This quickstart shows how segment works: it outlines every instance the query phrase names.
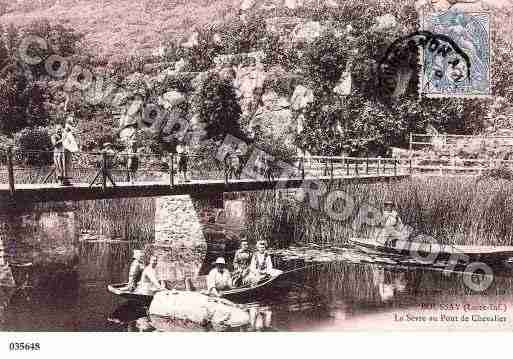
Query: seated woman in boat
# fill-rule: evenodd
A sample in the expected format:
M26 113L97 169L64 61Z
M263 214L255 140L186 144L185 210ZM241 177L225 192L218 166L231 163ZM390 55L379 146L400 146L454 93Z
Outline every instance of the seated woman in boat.
M152 295L159 291L166 289L165 287L159 279L155 269L157 265L158 261L156 256L152 255L150 258L150 263L145 268L142 273L137 290L137 292L147 295Z
M133 291L135 290L144 270L144 264L143 259L144 255L142 250L133 250L133 258L132 262L130 266L129 273L128 290Z
M382 240L384 240L385 246L395 246L395 242L399 239L398 233L398 229L402 228L402 222L400 217L392 201L384 201L384 207L382 217L382 225L383 229L381 233Z
M240 285L242 283L242 279L249 273L249 268L251 261L252 253L248 246L248 242L247 242L246 238L242 238L241 241L240 248L236 251L233 262L234 271L232 276L233 278L233 284L235 287Z
M249 269L249 273L243 282L247 284L255 285L262 281L271 276L276 276L282 273L282 271L274 268L272 263L270 254L266 250L267 246L267 242L263 240L259 240L256 245L257 251L253 254Z
M209 272L207 279L207 290L209 295L220 296L219 291L227 290L232 288L232 279L231 275L229 271L226 267L226 263L224 257L219 257L214 263L215 267Z

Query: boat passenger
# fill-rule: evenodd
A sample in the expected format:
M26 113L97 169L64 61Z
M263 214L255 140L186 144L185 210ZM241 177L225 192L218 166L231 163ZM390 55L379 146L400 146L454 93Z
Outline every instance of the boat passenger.
M233 285L237 286L241 283L243 278L248 275L249 271L249 267L251 262L252 253L248 246L248 242L247 242L246 238L242 238L240 248L236 251L233 262L234 271L233 274Z
M145 268L142 273L139 283L137 291L142 294L148 295L152 295L159 291L167 289L165 287L159 279L157 273L155 269L158 263L157 257L153 254L150 258L150 263Z
M400 217L392 201L384 201L384 207L382 217L382 228L383 226L382 237L385 242L385 246L395 246L395 242L399 239L398 231L402 226L402 222Z
M244 283L255 285L267 278L271 276L276 276L282 273L282 271L274 268L272 262L270 254L266 250L267 246L267 242L263 240L259 240L256 245L257 252L253 254L249 269L250 274L244 279Z
M144 255L142 250L133 250L133 258L132 262L130 266L129 273L128 290L133 291L135 290L144 270L144 264L143 259Z
M220 296L219 291L231 289L232 287L232 279L231 275L229 271L226 267L226 263L224 257L219 257L214 263L215 267L209 272L207 279L207 290L209 295Z

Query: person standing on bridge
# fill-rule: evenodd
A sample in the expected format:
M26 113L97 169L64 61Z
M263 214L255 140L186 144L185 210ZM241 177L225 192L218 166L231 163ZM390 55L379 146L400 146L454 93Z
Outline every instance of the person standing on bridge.
M55 169L58 178L61 182L62 185L64 185L64 169L65 165L64 158L63 135L63 129L62 125L58 124L55 129L55 133L51 137L51 141L54 149L53 152L54 152L53 157Z
M187 146L184 144L178 144L176 148L176 149L178 156L178 172L183 174L182 175L183 182L190 182L187 178L187 170L188 160L189 154L188 156Z
M115 164L116 154L110 142L106 142L103 146L103 149L101 153L101 157L98 163L99 170L96 175L92 182L90 183L89 187L93 187L96 182L100 176L102 176L109 180L114 187L117 187L112 177L111 171Z
M63 179L62 184L66 186L70 186L71 184L70 180L72 176L72 159L73 153L79 152L79 147L75 138L76 130L74 126L74 117L69 115L66 119L64 129L63 128L62 140L64 151L63 157L64 163Z

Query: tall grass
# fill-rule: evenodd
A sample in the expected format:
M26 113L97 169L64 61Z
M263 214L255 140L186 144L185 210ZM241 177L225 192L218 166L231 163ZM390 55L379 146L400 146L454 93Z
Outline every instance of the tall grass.
M135 199L118 199L108 200L86 201L80 202L76 212L78 217L79 225L82 231L89 231L97 234L101 234L109 238L116 238L140 245L153 242L155 235L154 229L155 213L155 201L151 198L137 198Z
M478 181L469 177L440 178L436 177L420 177L398 183L382 184L353 184L331 188L343 191L350 196L354 204L352 212L346 220L342 221L331 219L324 210L313 209L306 200L298 201L289 196L280 196L273 192L257 192L247 195L247 204L248 230L250 237L266 239L275 245L283 247L292 243L305 244L310 242L327 245L344 244L350 236L369 236L374 229L370 226L358 226L358 211L368 205L381 210L384 199L394 200L403 221L414 229L414 234L431 235L441 243L452 244L498 245L513 245L513 188L509 181L491 178ZM339 208L344 204L338 202Z
M328 216L321 201L321 210L310 207L308 198L295 197L285 192L271 191L251 192L234 195L245 197L248 237L253 240L266 239L274 246L285 247L291 244L301 244L314 243L324 245L336 245L345 244L348 238L355 236L369 236L374 231L371 226L358 226L358 211L367 206L381 210L383 201L389 199L395 202L404 223L412 227L415 234L429 235L446 244L505 245L513 245L513 188L510 181L492 176L478 178L466 177L419 177L395 183L329 185L323 184L323 190L327 193L336 190L344 191L350 197L353 204L351 213L346 220L334 220ZM154 226L155 204L153 199L140 198L79 202L77 211L80 228L85 231L91 231L112 238L120 238L138 244L153 242L154 236ZM34 179L47 172L39 173L27 172L26 175ZM345 204L337 201L334 210L341 209Z
M110 239L117 239L126 240L136 245L141 245L152 242L154 237L155 204L153 198L136 198L132 199L119 199L75 202L72 208L70 203L65 206L77 214L79 230L102 235ZM15 174L16 183L41 183L51 169L50 167L32 167L24 169L18 169ZM74 169L73 178L75 182L88 182L95 176L95 170L82 170ZM39 203L33 206L34 210L43 210L62 209L63 204L58 202ZM157 172L145 172L138 174L137 180L162 180L162 174ZM122 170L113 171L114 181L124 181L125 174ZM0 173L0 183L7 183L7 172L4 168Z

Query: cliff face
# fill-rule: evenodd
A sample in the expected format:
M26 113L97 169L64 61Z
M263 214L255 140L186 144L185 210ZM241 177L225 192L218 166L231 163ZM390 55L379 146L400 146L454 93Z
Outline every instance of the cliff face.
M349 4L360 3L356 0L88 0L24 0L7 6L7 13L0 18L0 23L26 24L41 17L84 33L86 44L100 55L106 56L109 61L139 53L154 53L164 43L171 41L184 47L192 47L200 41L196 29L206 24L220 24L232 19L244 19L256 14L264 18L266 30L275 34L289 44L314 42L326 28L332 29L337 37L351 37L350 21L343 24L328 18L330 9L342 10ZM278 61L262 63L259 51L248 54L237 54L238 58L252 60L239 62L232 58L235 54L218 56L209 71L217 71L222 77L231 76L243 113L243 121L248 130L258 127L267 131L267 135L282 139L285 144L291 146L296 132L302 128L302 111L313 99L312 89L301 82L301 72L293 66L286 68ZM169 78L184 76L201 78L202 74L189 72L187 63L182 59L174 63L147 64L155 69L139 75L154 79L154 83L162 84L159 94L162 101L167 103L169 98L190 98L190 94L180 93L167 85ZM368 7L364 9L372 23L372 30L378 32L396 31L405 34L404 24L391 14L390 9L398 3L392 0L367 0ZM495 14L499 17L503 34L512 34L512 17L507 15L511 8L511 0L485 0L476 2L480 6L502 9ZM341 96L351 92L351 76L345 73L333 91ZM400 6L414 5L423 1L405 0ZM171 112L177 105L167 104ZM506 35L510 43L512 35Z

